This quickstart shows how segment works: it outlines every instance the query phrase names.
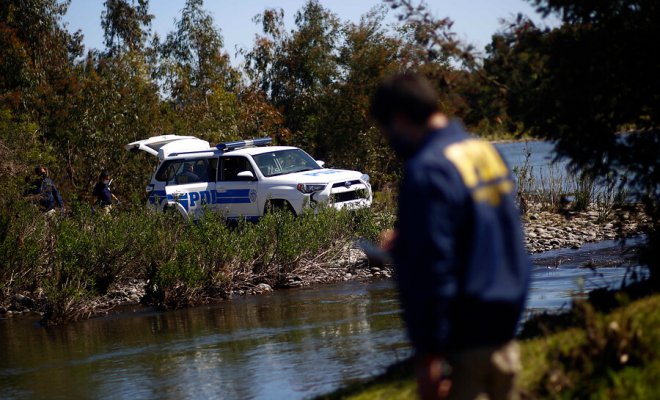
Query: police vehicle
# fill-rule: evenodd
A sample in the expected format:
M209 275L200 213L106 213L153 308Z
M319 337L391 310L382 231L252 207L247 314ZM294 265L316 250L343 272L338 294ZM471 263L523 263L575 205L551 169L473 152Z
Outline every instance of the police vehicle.
M148 197L148 207L159 211L176 210L183 215L196 219L206 210L221 212L227 219L244 218L254 221L273 208L287 209L298 215L307 207L314 208L321 204L327 204L338 209L370 207L372 200L372 193L368 175L355 171L324 168L324 162L315 160L300 148L285 146L270 146L271 138L265 138L223 143L212 148L208 142L192 136L162 135L134 142L124 146L131 151L144 151L159 158L159 164L146 190Z

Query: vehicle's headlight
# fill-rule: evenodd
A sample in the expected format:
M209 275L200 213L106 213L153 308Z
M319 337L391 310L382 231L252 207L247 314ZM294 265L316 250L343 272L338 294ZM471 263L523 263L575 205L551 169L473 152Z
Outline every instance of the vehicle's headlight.
M368 174L363 174L360 179L365 182L369 183L370 177Z
M303 184L301 183L297 185L297 190L298 190L303 193L307 194L316 192L323 191L327 185L325 184Z

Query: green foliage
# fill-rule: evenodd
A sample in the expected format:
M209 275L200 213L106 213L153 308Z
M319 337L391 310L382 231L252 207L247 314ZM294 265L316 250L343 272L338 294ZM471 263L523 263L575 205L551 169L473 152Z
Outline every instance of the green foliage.
M13 293L33 288L47 273L46 269L49 262L49 256L43 252L44 248L51 245L49 227L35 206L24 202L17 202L12 204L12 213L2 213L0 220L0 286L0 299L5 300Z
M123 53L127 51L141 51L146 41L148 34L144 29L148 29L154 16L148 14L149 4L148 0L135 0L128 1L126 0L106 0L104 4L105 10L102 15L101 25L104 31L105 42L109 55L115 55Z
M656 77L660 62L648 57L648 51L660 36L660 4L650 1L595 2L591 1L533 0L533 4L545 15L556 14L563 24L555 29L538 29L528 18L519 17L501 34L494 36L485 68L499 84L508 105L508 113L513 120L522 122L525 130L536 136L556 141L559 154L569 158L573 165L593 177L618 176L629 178L630 195L645 203L652 220L647 261L652 266L652 279L660 283L660 251L660 216L657 212L660 195L660 177L658 165L660 150L660 91Z
M156 247L155 254L146 255L149 262L150 295L156 304L169 308L201 302L206 297L223 297L229 295L234 285L265 282L275 286L284 283L290 274L301 268L317 268L322 264L338 261L353 238L364 235L372 239L383 227L369 211L354 213L326 208L298 217L287 211L281 210L265 215L258 224L241 221L233 228L227 227L221 217L214 213L207 213L195 223L184 223L180 221L170 226L167 234L169 241L162 237L155 238L151 245ZM162 243L171 243L170 250L161 248Z
M12 204L12 212L0 212L0 302L6 302L13 293L36 293L43 290L47 323L58 323L83 317L92 312L91 302L94 298L105 295L119 284L129 279L141 279L148 282L146 303L168 309L205 302L210 298L228 297L235 288L264 282L275 286L283 284L298 270L319 269L345 258L352 241L359 236L374 240L381 230L391 226L392 218L379 216L368 210L353 212L322 208L298 217L284 210L268 213L258 224L241 221L231 228L219 214L209 212L196 222L181 218L178 214L151 213L143 209L116 211L111 215L93 213L88 206L80 205L72 208L70 215L44 215L28 202L20 201Z
M657 376L657 350L660 346L660 339L655 328L660 321L654 311L659 298L655 296L632 303L609 314L596 312L590 304L581 302L577 304L579 327L557 333L547 338L533 340L526 344L523 352L524 362L533 367L523 373L522 380L526 394L533 398L637 398L641 399L658 397L657 385L653 383Z
M585 211L595 199L595 178L587 173L582 172L573 180L574 192L574 203L573 207L575 211Z
M286 125L291 134L291 143L302 146L320 157L324 156L323 148L319 149L320 129L324 121L319 117L327 105L324 101L327 97L332 83L340 77L337 59L337 49L340 39L340 24L337 16L323 6L316 0L309 0L295 15L296 29L289 34L285 31L283 10L268 9L254 19L262 24L264 35L256 38L257 46L251 51L245 52L247 76L252 80L253 85L263 92L274 106L282 110L286 120Z
M235 91L239 80L237 73L230 65L228 55L223 52L223 39L210 14L203 9L203 0L187 0L185 6L181 12L181 18L175 24L176 30L169 33L163 43L156 42L159 64L155 71L163 86L163 90L168 96L167 115L173 131L188 134L194 131L197 136L216 142L224 140L237 139L237 123L238 105Z
M293 29L285 27L283 11L268 9L254 19L263 27L252 48L242 51L246 64L241 70L231 67L220 32L201 0L187 0L180 18L164 41L149 32L151 18L148 0L107 0L101 22L106 37L106 52L91 51L82 59L81 32L71 34L61 22L69 2L53 0L12 0L0 2L0 155L3 159L0 183L3 294L31 288L45 276L61 275L50 283L53 293L67 292L57 310L70 310L69 298L99 295L128 272L151 279L154 302L171 308L205 295L222 296L238 278L256 275L275 285L301 265L341 247L352 233L374 237L379 227L391 225L393 191L402 168L367 114L371 93L383 76L406 70L422 72L437 86L442 110L462 118L470 127L497 136L523 132L558 141L559 151L590 177L619 182L628 175L630 194L612 188L595 194L588 179L575 187L582 207L594 196L604 214L620 196L635 195L644 202L653 221L647 263L660 266L658 247L660 240L660 198L657 60L645 56L658 36L658 6L654 3L533 0L542 13L561 12L562 27L543 31L521 15L494 37L483 62L451 32L452 20L433 16L424 2L388 0L362 17L359 23L344 22L317 0L309 0L295 15ZM242 223L231 231L210 215L194 226L164 217L143 217L144 187L157 161L122 150L125 143L164 133L194 134L212 142L268 135L282 144L298 144L329 165L367 171L380 194L375 208L384 207L384 218L362 213L331 216L324 210L301 219L275 213L256 225ZM20 198L33 165L46 164L74 215L71 220L45 220ZM126 204L125 213L112 217L112 224L89 215L85 204L100 169L108 169L116 179L112 189ZM557 208L564 189L550 176L536 185L549 185L536 190L548 199L548 208ZM394 9L399 22L386 28L388 7ZM103 245L82 236L91 226ZM628 135L615 135L623 129L637 131ZM531 178L531 170L520 170L523 178ZM84 260L90 265L73 267Z

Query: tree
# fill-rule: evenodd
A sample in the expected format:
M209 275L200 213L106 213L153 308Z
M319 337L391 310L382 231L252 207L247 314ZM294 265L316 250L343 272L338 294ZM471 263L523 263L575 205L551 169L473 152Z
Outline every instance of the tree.
M61 18L66 12L69 1L45 0L3 0L0 4L0 27L2 47L0 49L0 71L4 72L0 80L2 97L6 100L11 100L10 105L21 107L21 111L35 111L41 118L46 111L43 107L43 92L62 92L74 58L82 54L82 35L78 32L72 35L62 26Z
M373 124L369 114L369 109L372 93L383 78L399 70L402 43L399 37L389 34L384 25L388 9L382 6L373 9L362 17L358 24L346 23L342 26L343 39L338 50L338 66L340 74L321 101L319 146L327 150L325 158L330 164L369 172L377 186L390 179L399 171L399 165L391 152L385 140Z
M309 0L295 15L296 29L289 34L285 31L282 11L269 9L254 20L263 24L264 36L257 36L254 50L245 54L246 62L246 72L253 84L265 93L270 102L283 113L286 126L291 133L292 143L299 145L322 157L326 150L319 147L319 123L318 116L321 111L319 100L337 78L339 74L336 51L340 33L340 24L337 16L326 9L316 0Z
M149 79L144 59L139 57L131 57L129 53L112 57L100 56L90 53L85 61L75 67L76 90L68 96L66 107L68 118L66 122L66 144L60 147L59 152L67 161L67 165L72 185L81 193L88 195L101 169L108 169L117 179L115 189L125 193L128 188L138 188L146 180L153 166L145 165L143 158L133 156L124 150L123 146L127 143L160 133L161 119L159 94L157 85Z
M645 203L653 220L648 261L652 267L652 277L660 287L660 158L660 81L656 78L660 72L660 62L650 54L660 38L660 6L657 2L625 0L608 2L553 0L532 0L542 15L556 14L563 22L559 28L540 30L523 19L516 22L502 38L497 38L494 65L505 65L497 73L507 89L510 116L524 123L525 128L535 136L555 141L560 156L569 157L573 166L593 176L618 176L626 180L637 198Z
M168 97L173 129L188 134L192 133L216 141L236 138L238 130L236 119L238 108L236 93L239 82L238 74L230 65L228 55L222 51L223 40L219 30L214 26L213 19L203 8L203 0L187 0L180 19L175 24L176 30L169 33L163 44L157 44L160 55L160 64L158 74Z
M149 1L147 0L117 0L106 0L104 4L105 10L102 15L102 20L101 24L104 31L105 44L109 55L114 56L129 51L136 51L141 52L149 34L148 30L154 16L148 13L149 7Z
M50 149L51 154L29 153L39 159L31 159L32 163L58 160L48 166L57 173L64 164L61 159L53 158L60 146L65 144L66 124L69 116L67 112L67 96L76 90L76 83L72 76L73 60L82 54L82 36L79 31L72 35L66 29L62 22L62 17L66 12L69 1L45 0L5 0L0 3L0 70L2 74L0 81L0 112L8 112L19 124L23 121L38 127L38 131L31 135L48 143L41 148Z

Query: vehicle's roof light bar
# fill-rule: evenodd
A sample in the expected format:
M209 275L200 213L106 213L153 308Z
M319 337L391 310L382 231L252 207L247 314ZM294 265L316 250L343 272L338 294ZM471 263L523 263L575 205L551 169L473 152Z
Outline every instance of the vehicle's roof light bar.
M270 137L265 137L267 138L262 138L246 140L231 142L221 143L217 144L217 148L222 151L226 151L238 149L246 147L263 146L267 145L273 141Z

